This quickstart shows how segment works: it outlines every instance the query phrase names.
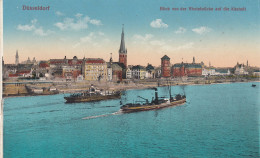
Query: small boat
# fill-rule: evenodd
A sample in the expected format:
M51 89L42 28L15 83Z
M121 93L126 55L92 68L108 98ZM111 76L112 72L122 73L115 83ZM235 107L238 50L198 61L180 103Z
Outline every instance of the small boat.
M85 91L81 93L72 94L69 96L64 98L66 101L66 103L70 103L87 102L91 102L100 101L104 100L117 99L121 97L121 92L119 91L111 91L113 92L106 91L102 91L95 89L92 85L91 88L87 91Z
M256 87L256 85L254 84L252 84L252 87Z
M129 103L122 106L121 107L122 112L125 113L137 112L141 111L145 111L159 109L168 107L173 106L177 106L185 103L186 101L186 96L184 95L178 94L173 98L170 94L170 99L164 99L166 98L159 99L158 94L157 88L153 88L155 91L155 100L153 97L151 102L147 101L149 100L139 96L137 97L144 99L145 101L144 105L136 102L137 103Z

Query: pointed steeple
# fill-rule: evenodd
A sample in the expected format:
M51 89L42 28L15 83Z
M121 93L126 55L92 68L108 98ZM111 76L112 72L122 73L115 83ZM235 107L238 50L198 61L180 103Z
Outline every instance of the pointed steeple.
M110 53L111 56L109 61L110 61L111 64L113 61L112 57L112 53Z
M127 52L125 46L124 33L124 24L122 28L121 38L121 42L120 46L119 53L125 53L126 55Z
M19 59L18 50L16 50L15 60L15 64L18 65L19 63Z

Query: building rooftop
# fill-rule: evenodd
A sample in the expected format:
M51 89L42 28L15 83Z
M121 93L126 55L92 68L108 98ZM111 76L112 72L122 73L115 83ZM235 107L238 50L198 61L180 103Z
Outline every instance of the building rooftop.
M146 70L150 71L148 70L154 70L154 68L151 64L147 64L149 65L146 67Z
M165 60L170 60L170 58L166 55L165 55L160 59Z
M103 59L99 58L86 58L85 61L86 59L86 63L96 63L101 64L106 63Z
M192 68L202 68L202 65L197 63L178 63L173 65L174 68L179 67Z

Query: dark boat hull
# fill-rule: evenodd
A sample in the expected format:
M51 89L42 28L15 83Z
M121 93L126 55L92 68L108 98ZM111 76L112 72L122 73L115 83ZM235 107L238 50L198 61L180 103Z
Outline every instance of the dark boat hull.
M92 102L105 100L116 99L120 98L121 96L120 94L116 94L114 95L98 96L89 96L73 97L64 97L64 98L66 101L66 103L72 103L87 102Z
M163 103L158 105L145 105L134 107L122 107L121 109L123 113L129 113L142 111L146 111L160 109L173 106L178 106L184 104L186 102L186 98L184 98L182 99L170 102Z

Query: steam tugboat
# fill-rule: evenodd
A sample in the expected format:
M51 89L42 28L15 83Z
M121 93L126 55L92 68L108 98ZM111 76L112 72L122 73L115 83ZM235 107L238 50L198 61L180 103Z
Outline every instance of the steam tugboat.
M69 96L64 98L66 101L66 103L70 103L87 102L91 102L105 100L113 99L117 99L121 97L121 92L119 91L113 92L115 91L110 92L108 91L101 91L96 89L92 86L91 86L88 91L87 91L80 93L72 94Z
M145 111L159 109L168 107L173 106L177 106L182 104L186 102L186 96L184 95L178 94L173 98L170 91L170 99L164 99L166 98L160 99L159 100L157 88L153 88L155 91L155 98L152 98L152 101L150 102L146 99L142 97L138 96L140 98L144 99L145 101L145 103L144 104L136 103L133 104L131 103L126 104L122 106L121 105L121 109L123 113L129 113L134 112Z

